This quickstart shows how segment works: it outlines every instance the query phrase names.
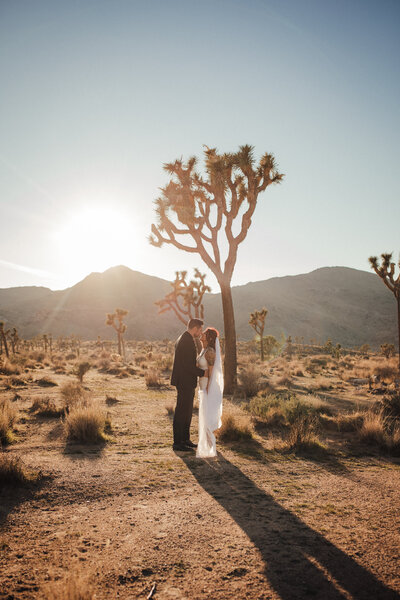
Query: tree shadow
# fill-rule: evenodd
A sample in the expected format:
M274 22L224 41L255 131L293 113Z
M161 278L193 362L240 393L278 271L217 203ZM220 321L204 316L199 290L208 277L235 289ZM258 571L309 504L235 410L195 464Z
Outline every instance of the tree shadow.
M9 514L18 506L23 503L34 499L52 479L52 477L48 475L42 475L35 481L27 482L23 484L10 483L0 485L0 532Z
M73 458L87 459L94 460L102 458L107 443L105 440L97 442L99 443L86 444L73 441L67 440L63 451L63 455L68 457Z
M386 586L369 571L276 501L273 497L262 490L239 469L219 453L217 458L200 461L194 457L182 456L181 458L203 489L219 503L246 534L261 554L265 567L265 574L271 586L279 595L282 600L297 600L301 598L312 597L327 600L348 598L349 594L356 600L389 600L399 599L400 595Z

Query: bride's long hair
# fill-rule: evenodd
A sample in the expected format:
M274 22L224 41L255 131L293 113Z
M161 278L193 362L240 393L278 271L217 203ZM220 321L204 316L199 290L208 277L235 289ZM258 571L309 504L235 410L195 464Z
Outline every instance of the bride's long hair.
M207 341L208 347L210 347L215 350L215 345L217 337L219 337L219 333L218 330L212 327L208 327L204 332Z

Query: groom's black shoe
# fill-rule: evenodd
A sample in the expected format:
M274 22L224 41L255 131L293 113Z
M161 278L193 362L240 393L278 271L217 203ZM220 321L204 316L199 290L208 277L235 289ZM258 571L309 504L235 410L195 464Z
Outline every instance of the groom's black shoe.
M197 448L197 444L195 444L190 440L184 442L184 445L192 449L193 449Z
M187 451L192 450L186 444L182 443L174 443L173 446L173 450L176 451Z

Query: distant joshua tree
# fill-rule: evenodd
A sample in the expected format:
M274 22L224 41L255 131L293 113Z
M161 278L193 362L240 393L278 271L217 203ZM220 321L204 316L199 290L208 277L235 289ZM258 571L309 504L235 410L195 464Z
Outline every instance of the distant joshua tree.
M204 308L202 301L205 293L211 291L211 288L205 284L205 274L201 274L199 270L195 268L194 273L194 278L189 282L186 281L187 271L177 271L175 280L171 283L173 290L162 299L154 303L159 307L159 315L171 309L180 321L186 325L191 318L197 318L204 319Z
M245 239L252 222L259 195L270 185L279 183L284 175L278 172L274 156L266 152L257 164L254 158L254 148L249 145L242 145L236 153L219 153L216 148L205 147L205 167L202 173L196 169L197 158L192 157L185 163L181 158L163 166L170 177L170 181L161 191L161 195L156 201L157 223L152 225L150 243L160 248L163 244L170 244L183 251L198 254L215 276L220 287L224 322L225 350L224 371L225 393L233 393L237 377L237 353L235 319L231 287L231 282L239 246ZM221 255L226 250L225 256Z
M117 308L114 313L108 313L107 316L106 325L110 325L116 330L118 338L118 352L121 356L125 356L125 350L123 336L127 328L126 324L123 323L123 319L128 313L128 311L123 309Z
M399 355L399 372L400 370L400 272L395 280L395 264L392 260L392 253L382 253L381 256L382 261L380 265L377 256L370 257L369 260L371 266L376 273L395 296L397 303L398 333ZM398 265L400 269L400 259Z
M10 334L10 338L12 349L13 354L15 354L18 350L18 346L20 339L18 335L17 329L14 327L11 332Z
M4 328L4 322L1 321L0 324L0 338L5 351L6 357L9 358L9 354L7 342L7 336L9 332L9 330L5 331Z
M249 323L251 326L259 336L260 340L260 351L261 361L264 361L264 348L263 337L265 324L265 320L268 312L265 306L263 309L254 311L250 316Z

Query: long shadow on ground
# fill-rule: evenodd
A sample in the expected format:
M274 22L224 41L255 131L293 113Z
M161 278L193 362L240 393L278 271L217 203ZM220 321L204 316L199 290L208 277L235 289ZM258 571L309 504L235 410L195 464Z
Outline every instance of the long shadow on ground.
M259 488L239 469L220 454L217 458L201 461L192 457L185 456L181 458L198 482L227 512L242 529L261 553L265 566L265 573L270 584L283 600L297 600L310 597L327 600L348 598L349 593L356 600L389 600L399 599L400 595L387 587L370 572L333 544L303 522L295 515L275 501L273 497Z

